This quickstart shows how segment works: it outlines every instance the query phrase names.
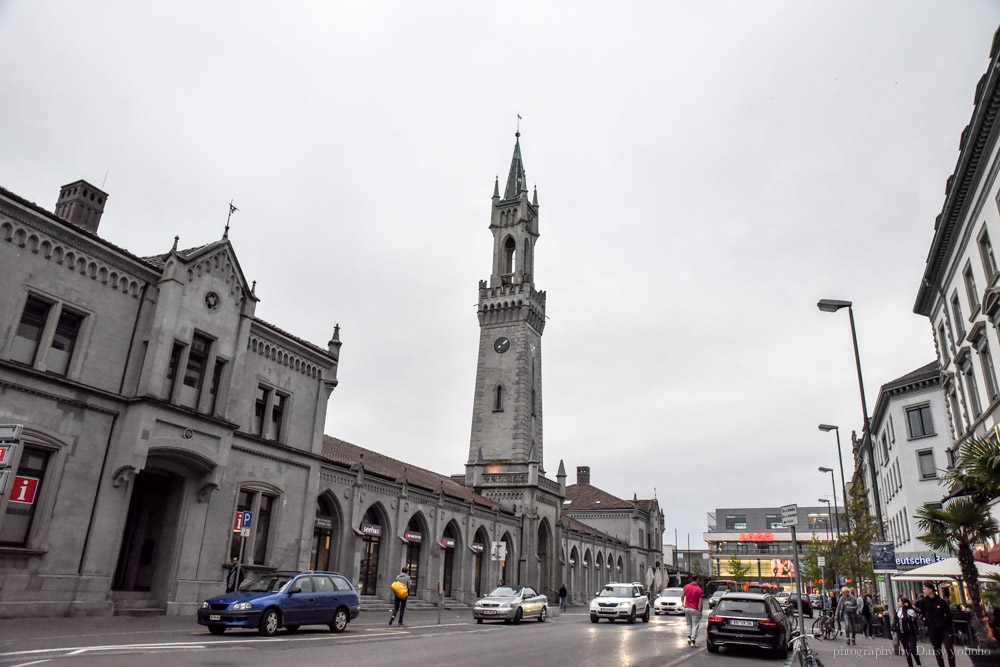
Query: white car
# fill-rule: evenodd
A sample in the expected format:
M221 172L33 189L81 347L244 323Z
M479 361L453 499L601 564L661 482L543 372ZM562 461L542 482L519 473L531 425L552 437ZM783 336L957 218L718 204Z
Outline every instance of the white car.
M665 614L683 614L682 595L684 589L677 587L663 589L654 601L653 609L654 615Z
M618 618L625 619L630 623L635 623L636 617L640 618L643 622L648 623L650 616L650 605L641 585L630 583L608 583L590 603L590 618L593 623L598 623L603 617L613 623Z

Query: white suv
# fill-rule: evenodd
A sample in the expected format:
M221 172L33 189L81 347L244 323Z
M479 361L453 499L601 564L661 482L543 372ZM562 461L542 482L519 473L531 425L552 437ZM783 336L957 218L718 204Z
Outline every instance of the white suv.
M605 618L612 622L619 618L627 619L629 623L634 623L637 617L648 623L650 616L650 607L648 598L645 594L641 585L632 583L608 583L590 603L590 618L593 623L598 623L601 618Z

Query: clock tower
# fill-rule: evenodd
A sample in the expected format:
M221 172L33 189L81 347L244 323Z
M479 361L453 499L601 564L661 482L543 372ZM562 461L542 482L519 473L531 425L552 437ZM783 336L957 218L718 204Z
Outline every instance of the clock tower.
M489 280L479 283L478 312L480 335L470 447L466 476L467 486L482 486L484 473L523 473L544 474L542 424L541 341L545 321L546 293L536 290L534 280L535 247L539 234L537 189L530 198L517 133L511 165L502 197L496 180L492 201L490 227L493 237L492 270Z

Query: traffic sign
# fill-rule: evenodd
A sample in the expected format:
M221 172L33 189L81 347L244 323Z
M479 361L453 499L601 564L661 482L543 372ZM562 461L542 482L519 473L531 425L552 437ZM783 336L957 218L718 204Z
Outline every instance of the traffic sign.
M241 528L249 528L252 526L252 522L253 512L249 511L245 511L241 513L243 514Z
M781 507L782 519L782 525L785 527L798 526L797 504L792 504Z
M820 568L825 566L825 556L818 556L817 559L817 564Z

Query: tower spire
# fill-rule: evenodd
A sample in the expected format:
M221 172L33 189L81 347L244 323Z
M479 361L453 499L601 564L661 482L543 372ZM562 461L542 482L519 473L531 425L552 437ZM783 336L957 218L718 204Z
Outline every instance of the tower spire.
M520 134L518 130L515 135L515 145L509 173L505 188L504 199L515 199L519 197L521 192L526 190L526 181L519 143L519 138Z

